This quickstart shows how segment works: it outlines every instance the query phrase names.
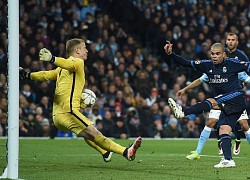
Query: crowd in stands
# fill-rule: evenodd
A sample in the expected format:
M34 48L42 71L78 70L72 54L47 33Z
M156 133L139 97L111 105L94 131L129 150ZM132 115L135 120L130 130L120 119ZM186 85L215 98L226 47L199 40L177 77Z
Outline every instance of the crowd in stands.
M20 66L32 72L42 70L50 70L56 67L52 64L39 61L38 56L39 50L44 47L48 48L54 56L66 57L65 44L67 40L75 37L85 39L88 49L88 58L85 63L86 83L85 87L94 91L97 97L96 103L92 109L83 109L82 112L93 121L97 129L101 131L105 136L125 139L139 136L155 138L181 137L188 138L198 138L204 126L206 114L197 115L193 114L180 120L176 119L167 103L168 97L172 97L185 107L204 100L211 95L210 89L207 84L188 92L178 100L175 93L202 74L189 69L183 68L171 61L166 55L163 48L167 39L174 43L174 51L187 59L209 59L209 49L212 43L217 42L225 43L225 37L228 32L236 33L240 39L238 48L242 50L250 57L250 5L247 0L223 0L219 1L211 0L83 0L20 0L19 42ZM52 103L55 85L54 81L40 82L33 82L20 79L19 118L20 136L55 137L59 134L52 122ZM6 131L8 115L7 82L7 59L8 45L7 22L7 0L2 0L0 4L0 71L0 136L6 136ZM250 86L246 85L244 89L248 99L248 113L250 113Z

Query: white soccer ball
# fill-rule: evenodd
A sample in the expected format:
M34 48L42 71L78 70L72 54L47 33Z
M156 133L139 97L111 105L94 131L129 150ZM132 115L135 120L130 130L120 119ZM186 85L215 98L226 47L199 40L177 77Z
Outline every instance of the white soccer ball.
M81 106L82 108L91 107L95 104L96 100L96 96L94 92L92 90L88 89L84 89L82 93L81 104Z

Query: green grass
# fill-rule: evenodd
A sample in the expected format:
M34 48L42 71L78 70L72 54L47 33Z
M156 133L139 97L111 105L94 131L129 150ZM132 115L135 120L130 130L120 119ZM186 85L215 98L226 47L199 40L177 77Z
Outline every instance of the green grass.
M124 157L114 154L110 163L105 163L100 154L86 145L84 141L80 139L76 140L39 140L21 139L20 142L19 178L31 180L77 180L86 179L93 180L97 179L108 180L129 180L136 179L140 180L175 179L185 180L196 179L250 179L250 147L244 139L242 143L240 156L234 157L236 164L236 168L216 169L212 167L220 161L220 157L217 153L217 142L213 140L208 141L203 151L203 155L200 160L196 161L187 160L185 157L190 151L195 149L198 140L149 140L143 139L142 146L138 151L137 158L132 162L127 161ZM2 170L6 162L5 157L6 151L4 146L6 141L2 139L0 142L0 167ZM124 146L126 146L134 141L132 140L114 140Z

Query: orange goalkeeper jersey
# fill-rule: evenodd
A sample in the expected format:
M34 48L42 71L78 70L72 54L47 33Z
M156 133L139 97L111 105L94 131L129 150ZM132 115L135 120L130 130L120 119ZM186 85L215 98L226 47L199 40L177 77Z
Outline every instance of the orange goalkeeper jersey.
M85 81L84 64L84 60L70 56L68 59L67 59L56 57L55 65L58 66L55 70L47 71L43 71L35 72L31 73L31 80L45 81L46 80L56 80L56 86L54 99L53 104L53 115L55 114L69 112L80 109L80 103L82 91L84 87Z

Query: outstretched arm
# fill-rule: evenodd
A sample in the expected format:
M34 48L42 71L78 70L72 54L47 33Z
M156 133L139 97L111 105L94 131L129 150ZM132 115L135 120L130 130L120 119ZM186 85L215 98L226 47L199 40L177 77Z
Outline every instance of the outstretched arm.
M171 44L168 40L164 47L166 54L168 55L173 59L179 64L185 67L193 67L192 62L193 61L189 61L180 56L175 54L174 52L173 54L172 46L173 48L173 44Z
M202 84L201 80L199 79L201 78L199 78L195 80L185 87L177 92L176 96L179 98L187 91L196 87Z
M57 76L57 75L59 72L61 68L58 68L54 70L48 71L31 72L26 71L26 70L21 67L19 67L19 72L21 79L25 79L41 81L52 80L56 80Z

